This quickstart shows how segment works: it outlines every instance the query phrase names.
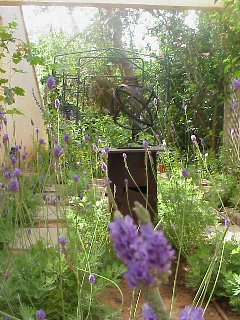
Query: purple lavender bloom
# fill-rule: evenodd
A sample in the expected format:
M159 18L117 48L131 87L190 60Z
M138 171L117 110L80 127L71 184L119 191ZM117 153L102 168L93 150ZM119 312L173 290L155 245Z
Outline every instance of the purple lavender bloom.
M187 306L182 310L180 311L178 320L204 320L203 316L204 310L200 307L193 307Z
M102 171L106 172L107 170L107 166L105 162L102 162L101 165Z
M55 158L59 158L62 154L62 149L59 145L55 145L54 150L54 156Z
M7 143L9 140L8 134L6 133L4 133L3 136L3 143Z
M52 207L53 206L56 206L56 199L53 199L51 202Z
M160 318L156 316L153 310L149 304L148 303L144 303L143 307L142 314L144 320L160 320Z
M157 283L154 278L153 274L151 274L147 264L145 261L135 261L133 260L128 263L128 270L124 273L124 277L125 277L128 283L128 286L131 288L141 287L143 285L156 285Z
M60 105L60 100L59 99L55 99L55 108L58 109L59 109Z
M93 145L92 148L93 151L96 152L98 151L98 149L96 145Z
M67 145L68 144L70 139L70 135L68 134L64 134L64 141Z
M11 158L11 161L12 165L15 165L17 160L16 158L17 157L13 155Z
M55 79L52 75L48 77L46 84L48 89L51 90L55 87L56 83Z
M24 162L27 158L27 152L23 152L22 155L22 159Z
M154 271L155 276L161 276L161 274L169 271L171 266L171 261L174 257L174 251L169 244L162 231L158 231L154 230L152 224L148 223L141 226L140 231L141 229L141 236L132 246L136 252L135 257L144 261L145 261L149 269Z
M56 195L56 199L60 201L61 199L61 195L59 193Z
M6 126L8 122L6 117L4 117L3 122L5 126Z
M240 88L240 80L236 78L236 79L233 80L232 84L234 89L236 90Z
M100 144L102 143L102 141L99 137L97 143Z
M85 142L89 142L90 138L90 137L87 133L84 137Z
M77 168L80 168L81 164L82 163L78 162L76 164Z
M129 179L125 179L124 182L127 187L129 181L127 180Z
M224 226L227 227L230 225L230 219L228 217L224 219Z
M235 132L235 129L231 129L230 131L230 135L233 136Z
M137 228L132 219L130 216L127 216L122 219L117 219L114 221L109 223L110 236L113 241L113 246L116 252L117 257L124 263L127 264L132 261L133 257L135 253L135 249L132 248L133 243L137 240L138 236Z
M86 189L89 190L91 189L91 184L89 183L86 184Z
M188 179L190 175L190 172L185 169L183 169L182 172L182 176L184 179Z
M44 139L42 138L39 139L39 144L42 145L46 145L46 143Z
M196 142L196 136L195 135L191 135L191 138L192 142Z
M88 278L89 282L90 284L91 282L91 284L95 282L95 276L92 274L90 274Z
M83 194L79 194L79 199L82 200L83 200Z
M102 156L105 157L107 156L107 154L104 148L101 152Z
M109 153L110 149L107 145L104 149L107 155Z
M3 191L6 187L5 183L1 183L1 188Z
M143 148L146 149L149 147L149 143L145 140L143 142Z
M43 193L42 196L43 201L46 201L47 199L47 194Z
M41 309L39 310L37 310L35 314L36 318L39 320L45 320L46 319L46 315L44 311Z
M75 183L77 183L79 179L78 175L75 174L75 176L74 174L72 178Z
M127 159L127 154L125 153L122 154L123 158L123 159Z
M237 101L233 101L232 104L232 110L236 110L238 107L238 105Z
M37 134L40 132L40 129L37 127L36 126L35 131Z
M14 178L10 180L8 185L9 189L10 192L15 193L19 191L19 187L18 180L15 178Z
M13 172L14 177L19 177L21 174L21 169L17 168L15 168Z
M11 172L7 171L4 170L4 174L5 178L10 179L12 176Z
M63 236L59 236L58 241L61 246L65 246L67 242L67 238Z
M0 111L0 120L3 120L5 116L4 112L2 111Z

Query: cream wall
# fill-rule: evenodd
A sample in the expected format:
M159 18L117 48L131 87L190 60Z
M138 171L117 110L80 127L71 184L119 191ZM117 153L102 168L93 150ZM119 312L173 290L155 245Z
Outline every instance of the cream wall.
M24 70L26 73L16 73L12 75L11 68L8 64L10 59L7 57L0 63L4 64L3 68L9 73L3 76L7 78L12 76L11 82L11 87L17 86L22 87L25 91L25 96L16 96L15 104L6 107L11 109L15 107L21 110L24 114L24 116L13 116L7 115L8 122L7 129L11 146L22 144L23 148L25 145L29 156L33 150L33 131L36 126L40 129L39 136L47 141L47 138L41 111L39 106L43 107L39 91L39 89L34 68L25 61L21 61L18 65L12 65L13 67ZM16 21L18 25L15 33L15 37L24 41L27 42L28 40L21 7L0 7L1 24L4 25L14 20ZM3 147L0 147L0 163L2 162L3 156ZM13 45L10 49L10 53L16 50ZM40 105L37 106L33 94L34 93L35 97ZM34 123L34 129L31 124L31 118ZM6 132L6 127L3 126L3 132ZM2 136L0 143L2 146Z

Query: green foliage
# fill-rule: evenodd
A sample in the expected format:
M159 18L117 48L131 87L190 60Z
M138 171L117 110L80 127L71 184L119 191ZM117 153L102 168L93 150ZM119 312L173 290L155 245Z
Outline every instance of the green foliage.
M208 227L216 223L217 219L213 211L209 206L208 202L204 199L203 194L194 183L190 179L186 181L181 175L179 171L175 171L173 175L170 175L170 179L159 179L158 184L158 198L159 202L158 207L158 211L163 223L163 228L166 235L175 248L182 250L182 254L186 256L193 253L199 247L202 245L207 237Z
M217 173L216 171L216 173L212 175L212 178L213 184L207 193L207 197L210 201L213 207L222 207L222 203L225 207L238 207L240 204L240 193L239 178L235 175L231 173L227 174L228 173Z
M226 242L224 246L223 259L218 280L214 292L214 296L227 297L231 306L236 310L240 311L240 276L239 272L240 268L240 249L239 245L231 242ZM213 268L211 275L208 279L207 294L209 295L213 288L220 262L221 250L219 250L219 238L215 239L218 240L211 243L208 243L203 246L194 254L187 257L187 262L190 269L186 276L186 281L187 285L196 291L199 287L211 262L214 261Z

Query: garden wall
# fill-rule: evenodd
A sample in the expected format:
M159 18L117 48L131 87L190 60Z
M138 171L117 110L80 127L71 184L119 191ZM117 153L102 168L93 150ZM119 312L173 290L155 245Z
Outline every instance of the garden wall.
M33 150L33 138L34 128L39 127L39 137L44 138L46 142L47 139L42 116L42 103L34 67L24 60L15 65L9 65L10 55L16 50L16 46L11 45L10 48L9 56L7 56L0 62L2 67L8 72L3 76L6 78L11 79L11 87L18 86L25 90L25 96L16 96L15 103L10 106L4 106L9 109L16 108L22 111L24 115L7 115L8 122L7 126L7 130L9 137L9 142L10 146L19 145L26 146L28 154L31 154ZM0 24L5 25L14 20L17 22L17 26L14 37L28 43L28 39L21 7L0 7ZM10 68L13 67L23 70L25 73L16 73ZM0 161L2 160L3 154L3 148L0 148ZM34 126L31 125L31 119L33 120ZM3 132L5 132L5 128L3 128Z

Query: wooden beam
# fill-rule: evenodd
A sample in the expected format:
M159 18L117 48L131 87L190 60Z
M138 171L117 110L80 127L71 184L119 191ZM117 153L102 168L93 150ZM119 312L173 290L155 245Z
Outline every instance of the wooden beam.
M71 6L94 7L117 7L121 8L126 7L130 8L161 9L218 9L223 8L223 3L218 0L215 4L213 0L112 0L108 1L100 0L41 0L0 0L0 6L7 6L30 5L47 6L51 5L58 6Z

